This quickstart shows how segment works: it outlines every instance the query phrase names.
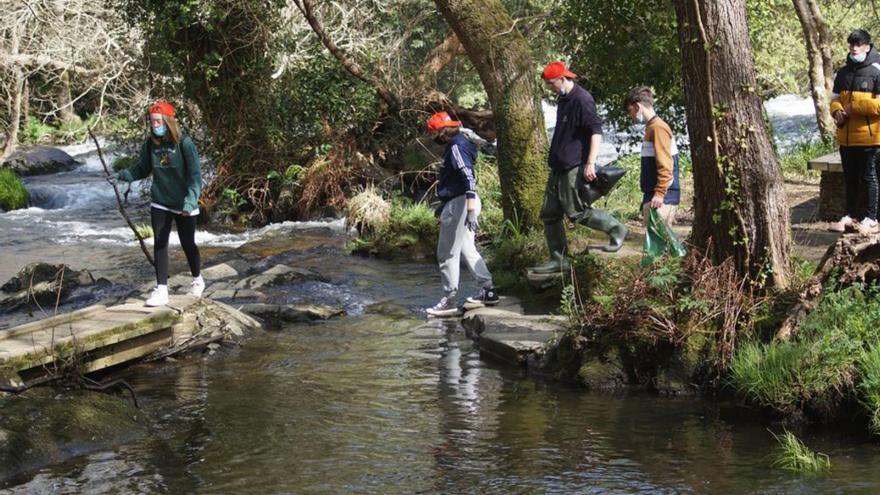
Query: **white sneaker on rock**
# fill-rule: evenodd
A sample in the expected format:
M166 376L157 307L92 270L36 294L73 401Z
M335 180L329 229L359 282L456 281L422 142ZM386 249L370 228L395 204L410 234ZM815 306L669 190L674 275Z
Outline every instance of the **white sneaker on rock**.
M845 232L847 228L855 224L854 220L848 216L844 216L837 222L831 223L828 230L835 232Z
M187 295L192 296L197 298L201 298L203 293L205 289L205 283L203 278L204 277L200 276L193 279L190 290Z
M880 232L880 225L876 220L865 217L862 221L858 223L856 227L859 232L864 235L873 234Z
M166 285L158 285L152 292L149 298L146 300L145 305L150 307L154 307L163 306L168 304L168 290Z

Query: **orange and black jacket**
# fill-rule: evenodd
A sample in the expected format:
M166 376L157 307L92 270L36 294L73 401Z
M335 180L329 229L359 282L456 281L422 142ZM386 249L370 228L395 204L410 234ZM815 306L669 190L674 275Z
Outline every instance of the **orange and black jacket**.
M840 146L864 147L869 146L880 146L880 55L872 45L864 61L856 64L848 56L845 66L838 71L834 81L832 100L830 106L832 116L837 110L842 110L851 103L851 111L845 124L837 129L837 141Z

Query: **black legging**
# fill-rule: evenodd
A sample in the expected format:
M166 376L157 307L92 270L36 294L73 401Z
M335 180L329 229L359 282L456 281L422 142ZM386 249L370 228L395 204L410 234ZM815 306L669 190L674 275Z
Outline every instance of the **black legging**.
M867 209L866 216L871 219L877 219L878 197L878 181L877 172L874 165L874 160L878 147L863 147L841 146L840 152L844 175L846 200L846 214L855 220L860 219L859 204L861 190L865 190L867 194Z
M193 277L198 277L200 273L200 254L195 242L196 217L177 214L172 212L153 207L151 207L151 221L154 234L154 255L157 281L158 285L166 285L168 277L168 243L173 219L176 224L179 238L184 251Z

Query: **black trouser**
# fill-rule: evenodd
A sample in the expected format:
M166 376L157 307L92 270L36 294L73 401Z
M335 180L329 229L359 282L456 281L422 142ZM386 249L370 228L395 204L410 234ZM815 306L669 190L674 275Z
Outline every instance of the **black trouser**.
M168 278L168 243L173 219L176 224L181 245L184 251L193 277L198 277L200 273L200 254L195 242L196 217L177 214L172 212L152 207L151 212L151 221L154 234L154 255L157 283L166 286Z
M878 147L863 147L841 146L840 151L845 183L846 203L846 214L855 220L862 218L859 211L859 204L860 194L863 189L867 196L867 218L876 219L878 206L878 182L877 171L874 165L874 160Z

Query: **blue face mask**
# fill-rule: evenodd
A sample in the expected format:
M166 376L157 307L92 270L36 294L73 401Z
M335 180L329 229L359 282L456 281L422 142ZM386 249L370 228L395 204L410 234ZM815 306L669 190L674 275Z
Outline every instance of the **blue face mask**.
M153 127L152 130L153 134L157 137L162 137L166 134L166 130L167 130L166 126L163 124L162 126L158 127Z
M867 53L868 52L857 55L850 55L849 57L853 62L858 63L863 63L866 58Z

